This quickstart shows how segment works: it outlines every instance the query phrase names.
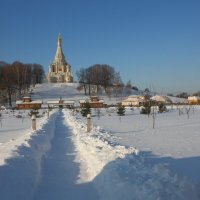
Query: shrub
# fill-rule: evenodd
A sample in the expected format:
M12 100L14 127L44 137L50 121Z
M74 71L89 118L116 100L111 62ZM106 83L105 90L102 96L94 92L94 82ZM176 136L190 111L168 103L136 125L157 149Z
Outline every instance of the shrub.
M165 104L161 102L162 103L159 103L158 107L159 111L157 112L162 113L167 111L166 105Z
M145 101L143 104L143 106L140 112L142 114L148 114L148 116L151 112L151 102L149 101Z
M34 113L36 116L36 118L39 113L38 110L32 110L27 114L31 117Z
M81 113L83 117L87 117L87 114L91 114L91 107L89 102L88 102L84 103L84 104L81 110Z
M125 107L120 103L119 102L117 109L117 114L120 116L124 116L125 114Z

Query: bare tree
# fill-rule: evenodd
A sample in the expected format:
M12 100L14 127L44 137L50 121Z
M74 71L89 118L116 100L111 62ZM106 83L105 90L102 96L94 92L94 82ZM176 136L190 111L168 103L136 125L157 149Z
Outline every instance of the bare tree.
M122 96L123 92L123 89L124 85L122 81L119 73L115 73L114 79L113 82L113 86L112 84L114 92L114 93L116 97L121 96Z
M84 87L85 95L89 94L90 95L91 94L91 90L93 86L96 86L96 93L98 94L100 90L102 87L107 94L110 92L110 87L114 84L119 83L117 82L122 82L120 77L119 73L116 73L113 67L110 66L105 64L95 64L85 69L83 68L82 68L76 72L78 78L79 84Z
M180 104L176 104L177 109L179 114L179 116L183 114L183 108Z
M8 97L8 102L11 107L12 105L12 96L16 91L16 89L15 74L11 65L7 65L2 68L2 72L3 76L2 77L2 82L1 87L2 87L6 90Z
M78 85L76 89L80 92L83 88L83 86L82 85Z
M87 86L86 73L86 69L82 68L80 69L76 72L76 73L80 86L82 86L84 89L85 95L87 95Z
M26 68L24 64L18 61L14 61L16 62L13 62L11 66L13 71L15 74L16 83L16 87L18 88L19 95L23 94L22 93L22 90L24 85L26 73Z
M153 130L155 127L155 123L157 112L156 106L152 106L151 109L151 114L153 121Z
M130 80L129 80L126 85L125 88L126 95L130 95L132 91L132 85Z
M0 124L2 128L2 113L0 111Z
M32 66L32 80L33 84L43 83L42 82L44 78L45 74L43 67L42 66L42 65L34 63Z
M94 65L88 68L89 69L89 73L91 78L91 83L96 86L96 93L98 94L100 89L102 76L102 69L101 65L97 64L95 65Z
M190 112L191 108L189 107L185 107L186 113L189 120L190 114Z
M41 82L44 76L44 71L41 65L37 64L31 65L33 64L25 64L18 61L16 61L11 64L1 65L0 70L0 90L2 90L6 91L6 97L7 95L9 105L12 106L12 100L15 100L17 94L21 95L27 92L30 87L31 83L32 83L33 73L36 75L36 83ZM32 71L32 65L34 69L34 71Z
M12 63L12 67L14 72L16 76L15 75L16 81L16 87L18 88L19 94L20 95L24 93L26 93L29 88L32 82L33 84L37 83L41 83L44 77L44 71L41 65L37 64L26 64L16 61Z

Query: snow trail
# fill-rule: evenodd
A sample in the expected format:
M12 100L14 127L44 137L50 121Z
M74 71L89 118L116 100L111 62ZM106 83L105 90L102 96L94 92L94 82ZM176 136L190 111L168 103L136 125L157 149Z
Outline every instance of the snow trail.
M80 184L76 183L80 170L79 163L74 162L76 152L75 152L73 144L71 138L71 132L70 128L65 125L64 121L64 117L61 111L56 120L55 135L51 142L51 148L43 160L42 167L41 179L37 190L35 191L34 200L42 200L46 199L51 200L60 199L58 200L75 199L77 200L82 199L86 199L88 200L93 199L97 200L98 196L97 192L94 188L92 182L88 183Z

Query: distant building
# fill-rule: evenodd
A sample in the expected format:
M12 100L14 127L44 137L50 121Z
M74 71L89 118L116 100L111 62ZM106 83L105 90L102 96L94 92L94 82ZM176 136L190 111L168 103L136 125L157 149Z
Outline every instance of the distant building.
M42 101L38 100L36 101L32 101L30 97L28 96L24 96L22 100L17 100L16 103L16 108L19 109L40 109L42 104Z
M65 59L65 57L63 53L61 43L62 43L60 34L59 33L57 44L57 50L55 55L54 60L52 64L50 64L49 68L48 77L47 75L48 82L53 83L63 83L68 82L66 83L73 82L73 78L71 70L71 66L69 65Z
M75 101L71 100L65 100L59 99L61 100L48 100L47 103L48 107L58 107L62 108L65 107L69 108L73 108L75 104Z
M196 96L189 96L188 99L188 103L192 105L200 104L200 97Z
M145 101L145 97L143 96L129 96L129 97L122 101L122 105L126 107L139 106L143 105L144 101Z
M170 98L166 96L161 96L158 95L151 97L151 100L158 102L159 102L162 103L160 102L164 103L169 104L173 103L171 99Z
M104 108L108 105L104 104L104 100L100 100L97 96L92 96L91 95L90 100L79 100L80 106L80 107L84 107L84 105L87 101L88 103L89 101L91 108Z

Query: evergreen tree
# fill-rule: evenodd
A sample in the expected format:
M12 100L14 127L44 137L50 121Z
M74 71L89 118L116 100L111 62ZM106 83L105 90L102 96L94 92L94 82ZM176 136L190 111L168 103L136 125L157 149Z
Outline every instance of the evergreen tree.
M161 103L160 102L158 106L159 112L160 113L162 113L167 111L166 105L162 102Z
M120 116L124 116L125 114L125 107L120 103L119 102L117 109L117 114Z
M31 108L33 109L29 111L31 112L28 113L29 116L33 116L31 115L35 114L37 118L39 113L37 105L35 105Z
M81 112L82 116L87 117L87 114L91 114L91 107L89 102L85 102L87 103L84 103L84 105L81 110Z
M143 107L140 113L143 114L148 114L148 117L150 115L151 111L151 102L150 101L146 101L143 103Z

